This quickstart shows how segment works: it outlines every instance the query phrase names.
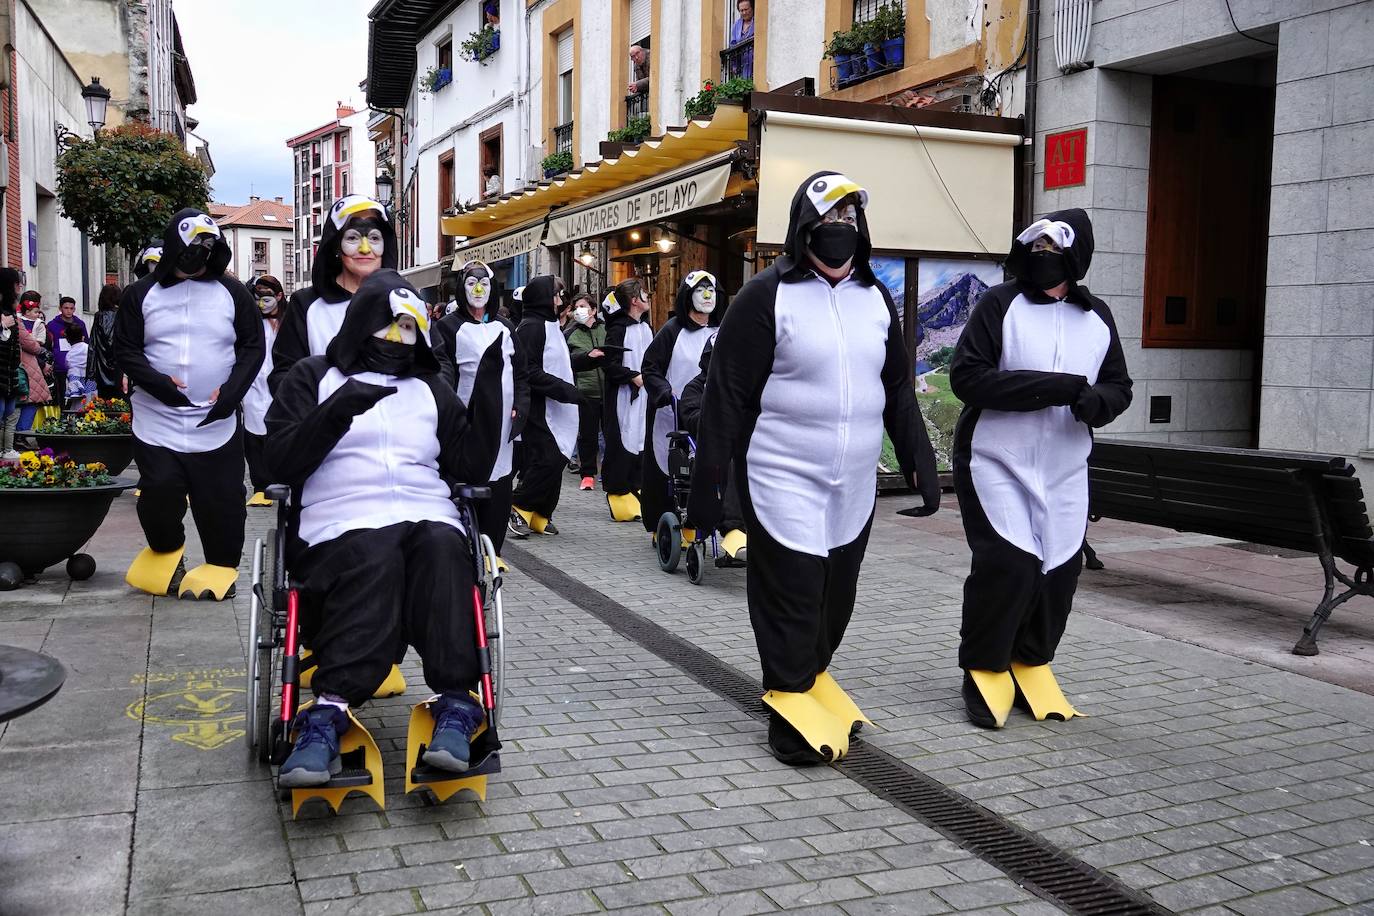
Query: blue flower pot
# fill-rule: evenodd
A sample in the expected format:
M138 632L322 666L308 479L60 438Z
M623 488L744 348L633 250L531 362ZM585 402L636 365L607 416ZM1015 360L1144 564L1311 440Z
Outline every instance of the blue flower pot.
M871 73L884 69L884 64L880 47L871 43L864 43L864 62L865 70Z
M884 40L881 45L882 53L888 67L896 69L904 66L904 37L897 37Z
M844 83L854 79L854 59L852 55L844 55L836 54L834 60L836 65L839 83Z

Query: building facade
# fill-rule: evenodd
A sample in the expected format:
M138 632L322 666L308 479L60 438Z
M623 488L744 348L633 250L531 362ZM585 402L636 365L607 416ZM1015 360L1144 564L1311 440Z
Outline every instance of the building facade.
M294 181L294 230L293 273L300 285L306 284L313 264L315 249L321 237L324 219L335 200L352 193L375 195L375 153L368 129L369 115L341 103L336 107L335 120L285 141L292 152Z
M1041 213L1068 205L1087 208L1096 225L1097 251L1087 282L1113 309L1137 392L1134 404L1105 434L1136 439L1318 452L1352 457L1367 486L1374 481L1374 154L1374 2L1293 2L1182 0L1166 5L1091 4L1075 35L1049 11L1040 25L1037 93L1035 210ZM1056 38L1084 49L1074 60L1056 60Z
M273 276L282 282L288 295L301 285L295 265L296 234L293 207L279 197L267 201L253 195L245 205L214 204L212 214L230 244L232 256L228 270L245 283L265 274Z

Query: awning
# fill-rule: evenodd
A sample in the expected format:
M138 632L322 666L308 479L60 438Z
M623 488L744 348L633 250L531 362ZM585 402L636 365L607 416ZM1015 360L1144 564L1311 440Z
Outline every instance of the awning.
M435 286L439 284L444 264L443 260L429 264L416 266L400 271L402 277L417 289Z
M673 128L664 136L624 150L618 158L587 165L581 170L521 192L517 192L457 216L442 218L443 234L468 236L479 242L536 218L542 219L555 205L569 210L613 192L625 190L647 179L659 178L699 163L706 158L733 150L738 142L747 139L748 117L739 105L722 103L710 120L696 120L681 128Z
M590 238L662 219L722 201L731 176L733 152L727 152L659 178L638 183L623 190L609 193L567 213L561 210L549 222L547 244L554 245Z
M540 218L508 232L486 238L478 242L472 242L456 250L453 260L454 269L471 260L478 260L489 264L530 252L539 246L544 232L544 221Z
M871 198L866 213L873 246L879 249L973 253L1006 253L1012 242L1014 191L1014 151L1022 139L1012 134L832 117L783 111L767 111L761 135L757 242L781 246L785 241L792 197L803 180L822 169L839 170L868 190Z

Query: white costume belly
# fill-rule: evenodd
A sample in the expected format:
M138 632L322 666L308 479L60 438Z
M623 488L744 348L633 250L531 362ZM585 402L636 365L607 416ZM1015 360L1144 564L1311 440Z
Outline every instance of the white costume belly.
M637 455L642 452L645 435L647 407L647 397L642 390L631 384L619 386L617 393L616 411L622 446L628 452ZM636 322L627 329L624 342L627 349L622 358L622 366L639 373L641 369L643 356L654 334L648 323Z
M514 402L514 378L513 374L514 344L512 336L506 326L497 320L482 323L466 322L459 327L455 337L455 357L458 367L457 393L466 408L471 399L480 360L490 346L500 338L503 356L501 383L502 389L502 421L500 445L495 463L486 482L498 480L509 474L512 468L513 444L510 440Z
M701 354L707 344L715 338L718 328L686 324L676 338L668 369L668 379L675 399L680 397L686 386L699 374ZM668 435L676 429L676 413L673 405L657 409L655 414L653 444L656 463L663 474L668 475Z
M547 425L557 444L560 452L566 458L570 458L576 441L578 426L578 406L545 398L545 412ZM573 381L570 353L561 329L556 321L547 321L545 332L545 344L542 356L544 371L571 384Z

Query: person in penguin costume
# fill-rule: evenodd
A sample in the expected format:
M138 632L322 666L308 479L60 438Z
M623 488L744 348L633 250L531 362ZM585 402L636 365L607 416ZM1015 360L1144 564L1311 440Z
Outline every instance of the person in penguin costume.
M132 386L134 458L140 473L137 513L148 544L135 558L125 577L130 585L151 594L222 600L233 595L243 546L246 517L243 488L244 442L237 412L265 357L261 314L249 291L238 281L223 274L232 254L213 218L195 209L184 209L172 217L163 240L163 255L152 272L124 292L114 328L116 358ZM205 555L205 563L184 574L185 531L183 525L188 499Z
M825 170L806 178L792 200L784 254L746 284L732 302L714 344L705 390L687 520L700 528L717 527L722 513L722 490L733 461L749 538L746 591L770 712L768 745L782 762L801 766L837 759L847 753L850 736L866 719L827 670L853 613L858 577L875 508L876 477L884 427L891 438L903 477L924 497L920 515L936 512L941 498L936 462L915 398L912 368L895 305L869 265L871 245L865 217L869 194L843 174Z
M136 279L141 279L149 274L156 267L162 256L162 240L154 240L139 253L135 261L134 272Z
M521 432L529 409L530 393L526 366L512 327L489 308L494 293L495 277L490 268L481 261L469 261L458 276L457 308L438 322L436 327L449 359L458 397L469 408L474 397L499 397L501 404L501 430L494 465L472 482L489 486L493 495L478 505L478 519L481 532L490 538L499 558L508 528L514 476L514 440ZM499 378L488 381L480 375L480 366L492 349L501 364Z
M310 685L318 701L297 716L295 748L279 770L283 787L320 786L339 768L339 736L352 725L347 709L372 698L407 645L413 645L421 656L426 684L436 693L436 730L424 758L432 766L457 772L467 770L469 739L483 720L483 710L468 696L479 676L474 619L469 610L473 585L467 532L451 499L450 481L473 481L492 468L500 426L500 398L474 398L469 412L444 377L430 343L426 307L419 294L394 271L382 269L366 279L351 298L344 321L324 355L299 359L278 387L267 416L269 461L300 496L300 536L307 546L293 568L314 620L312 646L317 666Z
M246 505L253 507L270 507L274 502L266 497L265 491L272 482L272 476L265 457L266 413L271 401L268 379L272 369L272 350L285 305L284 291L279 280L269 275L262 275L253 280L251 291L261 314L266 356L243 402L242 410L245 433L245 454L253 493Z
M644 356L642 366L645 392L648 397L641 494L642 520L646 529L653 535L662 515L671 509L668 486L668 456L669 434L679 427L674 401L698 372L703 350L715 337L722 314L717 309L716 278L705 270L695 270L685 276L675 296L674 313L656 334ZM742 545L742 534L728 539L722 545L731 557Z
M722 509L718 528L722 534L722 547L733 539L734 550L724 549L723 555L716 557L716 567L741 567L747 564L747 543L746 526L739 498L735 470L732 466L727 472L721 495ZM698 373L684 388L678 403L680 426L695 439L700 439L701 416L707 378L714 345L713 341L707 343L702 352Z
M608 293L602 304L606 325L606 344L608 355L604 369L606 392L603 402L602 431L605 447L602 469L602 485L613 522L627 522L640 518L641 454L645 439L647 397L643 391L642 360L654 336L650 320L650 301L641 281L633 278L621 282Z
M1002 727L1014 703L1021 699L1036 719L1067 719L1078 714L1064 696L1049 667L1063 633L1081 569L1088 510L1088 458L1092 445L1091 429L1106 425L1128 408L1133 387L1110 309L1078 283L1088 271L1093 251L1092 225L1083 210L1070 208L1034 222L1015 239L1005 267L1014 279L987 290L975 307L955 349L950 368L951 389L963 402L952 453L955 487L973 562L965 584L959 663L964 672L962 691L970 721L985 728Z
M374 199L361 195L348 195L334 202L325 219L311 272L311 284L291 295L273 350L273 366L268 385L274 392L296 361L309 356L323 355L342 324L351 297L367 277L381 268L396 269L398 250L394 227L385 207Z
M578 407L583 397L573 383L574 363L557 317L563 305L564 281L549 274L532 278L520 291L522 318L514 334L527 366L530 394L530 411L521 435L523 462L519 482L512 495L513 510L534 533L553 535L559 533L551 520L559 500L563 471L572 454L578 430ZM579 360L576 369L591 368L591 359Z

